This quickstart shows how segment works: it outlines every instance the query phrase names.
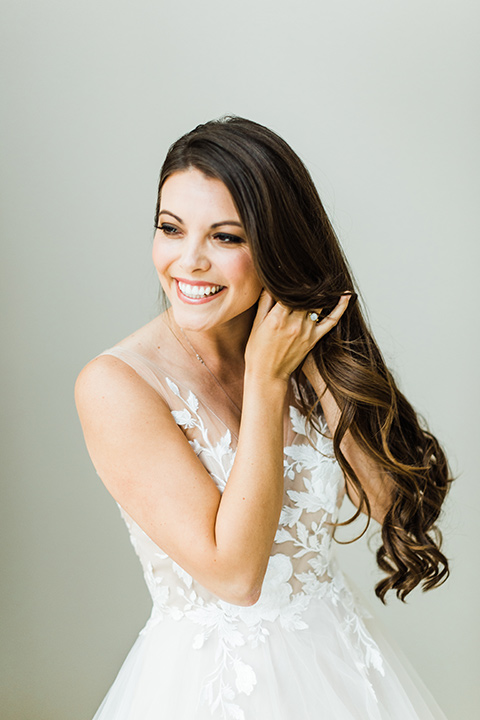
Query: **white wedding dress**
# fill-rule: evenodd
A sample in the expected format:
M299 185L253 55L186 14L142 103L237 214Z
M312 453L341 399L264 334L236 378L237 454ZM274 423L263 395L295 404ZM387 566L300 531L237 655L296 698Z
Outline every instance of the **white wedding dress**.
M336 519L345 491L343 474L333 456L331 440L311 431L315 448L308 443L306 423L292 379L288 423L285 427L284 467L285 487L283 507L259 601L251 606L237 606L221 600L197 582L154 543L136 522L119 506L141 564L153 604L152 611L93 720L426 720L445 719L422 684L412 679L387 643L379 637L354 597L333 556L332 529L328 522ZM132 348L116 346L99 354L112 354L129 365L167 401L174 418L221 492L225 488L235 456L236 443L233 433L203 399L200 385L194 394L191 376L159 354L157 363Z

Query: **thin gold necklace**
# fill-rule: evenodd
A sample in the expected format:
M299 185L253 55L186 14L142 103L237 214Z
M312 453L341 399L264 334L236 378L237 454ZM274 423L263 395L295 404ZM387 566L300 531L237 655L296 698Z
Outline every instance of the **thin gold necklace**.
M236 408L241 415L241 410L238 406L232 399L225 390L223 386L213 373L209 368L201 356L197 352L181 327L179 326L182 333L194 353L196 357L204 366L210 374L221 389L225 395Z
M204 366L213 378L225 395L235 407L241 415L241 410L238 406L232 399L225 390L223 386L213 373L209 368L203 359L198 353L195 349L187 336L182 328L178 326L181 332L187 341L190 347L194 353L196 357ZM180 344L183 345L171 326L168 324L172 332Z

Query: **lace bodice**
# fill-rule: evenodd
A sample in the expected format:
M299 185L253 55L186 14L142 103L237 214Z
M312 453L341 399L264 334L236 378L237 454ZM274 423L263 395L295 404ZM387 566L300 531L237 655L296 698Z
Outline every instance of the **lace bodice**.
M332 554L332 523L336 520L345 492L344 477L334 455L326 424L321 425L322 435L306 424L292 379L293 401L289 406L289 426L285 434L284 461L284 497L282 510L259 600L252 606L237 606L223 601L202 586L156 545L122 507L118 506L128 528L132 544L143 567L145 579L153 601L153 613L142 633L167 616L175 620L189 619L199 626L192 645L199 650L215 630L224 653L220 663L225 670L229 664L236 668L238 684L247 694L255 682L253 670L235 658L233 648L246 643L254 647L269 635L269 622L279 622L286 631L306 630L305 614L313 599L324 599L342 608L343 626L358 654L358 662L364 667L374 666L381 671L381 660L374 643L364 631L359 611ZM177 423L221 492L225 487L235 458L236 444L233 433L202 399L182 380L145 357L129 349L116 346L100 354L112 354L128 364L148 382L166 400ZM215 692L207 687L205 693Z

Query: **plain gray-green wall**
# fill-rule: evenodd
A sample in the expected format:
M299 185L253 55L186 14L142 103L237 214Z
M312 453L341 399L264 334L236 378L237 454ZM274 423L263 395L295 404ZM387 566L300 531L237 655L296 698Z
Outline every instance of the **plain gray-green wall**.
M300 0L294 1L162 0L5 0L1 1L0 50L2 57L2 288L3 411L2 562L2 719L7 720L87 720L93 715L148 614L149 604L141 573L115 505L98 478L87 455L73 400L74 380L84 363L154 317L158 287L150 256L157 178L166 149L179 135L203 121L228 113L243 115L272 127L291 144L310 168L362 289L375 333L406 394L446 445L457 478L441 521L453 575L444 587L426 594L415 592L404 606L392 597L386 609L373 596L376 562L363 541L340 549L340 557L386 630L410 660L451 720L476 718L479 706L478 535L479 482L478 361L479 175L479 5L467 0Z

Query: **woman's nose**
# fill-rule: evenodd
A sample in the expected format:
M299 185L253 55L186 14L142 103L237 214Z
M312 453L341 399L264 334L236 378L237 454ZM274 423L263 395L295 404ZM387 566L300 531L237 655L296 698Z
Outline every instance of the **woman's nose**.
M187 272L192 272L197 269L206 270L210 267L210 262L208 257L207 248L205 243L192 237L193 238L187 238L182 244L182 251L179 266Z

